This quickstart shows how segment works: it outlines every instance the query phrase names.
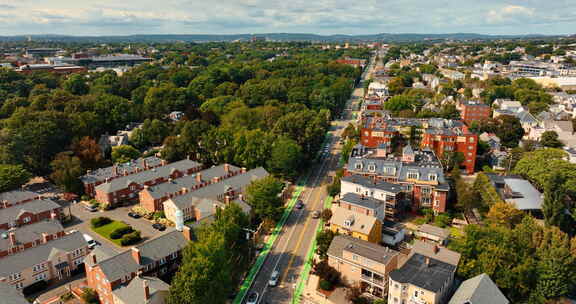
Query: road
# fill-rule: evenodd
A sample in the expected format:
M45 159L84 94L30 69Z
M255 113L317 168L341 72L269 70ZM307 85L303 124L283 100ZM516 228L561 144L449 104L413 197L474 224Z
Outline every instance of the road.
M299 197L304 203L304 209L294 209L289 216L267 258L248 293L256 292L260 295L258 303L290 303L300 273L305 262L305 258L316 235L319 219L313 219L311 215L314 211L322 211L323 204L327 196L326 186L330 181L329 176L333 176L337 168L340 157L341 146L339 143L340 135L344 129L353 119L352 110L359 108L359 103L363 94L362 83L361 81L355 89L346 107L343 120L334 121L330 130L331 138L326 145L330 149L330 153L324 155L318 163L312 168L303 192ZM274 269L279 270L280 276L278 287L269 287L268 282ZM371 76L374 66L373 57L362 76L363 81Z

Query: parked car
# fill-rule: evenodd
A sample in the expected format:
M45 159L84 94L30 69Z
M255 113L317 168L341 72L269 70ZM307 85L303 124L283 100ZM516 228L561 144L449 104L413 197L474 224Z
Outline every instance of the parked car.
M87 234L83 234L83 236L88 245L89 249L94 249L98 244L91 236Z
M302 200L298 200L298 201L295 206L296 209L302 209L304 206L304 202L303 204Z
M319 211L315 211L312 213L312 217L315 219L318 219L320 217L320 213Z
M248 295L247 299L246 304L257 304L259 296L258 292L252 292Z
M166 228L166 226L162 224L158 223L155 223L151 226L155 229L160 231L164 231Z
M128 216L133 218L136 219L140 218L141 216L140 214L132 212L130 212L129 211Z
M85 209L91 212L95 212L98 211L98 208L94 205L88 202L84 203L83 204L84 209Z
M277 286L278 281L279 277L279 272L278 270L274 270L272 273L272 274L269 281L269 286L273 287Z

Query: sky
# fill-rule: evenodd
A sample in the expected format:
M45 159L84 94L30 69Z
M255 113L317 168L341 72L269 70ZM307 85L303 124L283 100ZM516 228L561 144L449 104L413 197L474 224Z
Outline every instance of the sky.
M0 35L47 34L80 35L179 34L309 33L326 35L335 34L422 33L534 34L576 34L576 0L338 0L35 0L0 0Z

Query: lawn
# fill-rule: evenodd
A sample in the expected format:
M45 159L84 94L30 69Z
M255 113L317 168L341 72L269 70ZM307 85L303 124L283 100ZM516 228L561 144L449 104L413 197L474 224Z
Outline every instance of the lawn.
M125 222L117 221L113 221L110 223L96 228L92 227L91 229L95 232L119 246L122 247L121 243L121 238L119 239L115 239L115 240L110 238L110 234L115 230L122 227L126 227L130 226L124 223Z

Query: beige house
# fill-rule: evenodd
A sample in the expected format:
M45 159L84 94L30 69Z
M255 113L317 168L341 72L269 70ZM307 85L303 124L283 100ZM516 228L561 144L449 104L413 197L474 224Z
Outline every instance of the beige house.
M328 261L329 265L337 270L341 273L343 279L350 285L354 285L359 286L362 290L380 298L385 297L388 289L388 277L390 272L397 268L400 253L387 247L382 246L365 241L346 235L338 235L333 240L328 251Z
M330 222L330 229L334 232L347 235L377 244L381 243L382 237L382 223L380 220L373 216L355 212L336 205L331 207L332 215Z
M407 260L402 264L400 268L391 272L389 276L389 284L388 303L393 304L441 304L447 301L453 284L455 275L460 257L460 254L434 244L423 242L417 240Z
M216 200L205 198L195 197L192 192L191 194L175 197L168 200L163 203L165 215L167 219L175 223L177 222L176 219L177 211L182 213L184 222L191 221L199 221L214 214L218 208L224 208L224 204Z

